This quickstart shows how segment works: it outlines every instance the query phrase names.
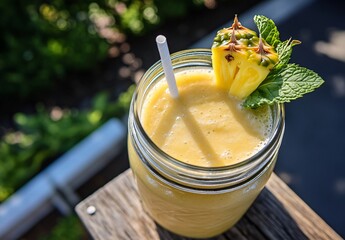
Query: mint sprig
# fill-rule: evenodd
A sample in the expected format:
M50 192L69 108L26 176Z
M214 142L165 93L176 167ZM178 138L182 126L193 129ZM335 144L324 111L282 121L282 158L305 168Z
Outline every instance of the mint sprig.
M324 83L324 80L317 74L313 71L295 64L289 64L293 46L301 43L297 40L292 40L290 39L282 42L279 38L279 32L273 21L265 16L260 15L253 18L260 32L261 37L272 46L274 46L279 57L279 61L271 71L266 78L253 93L246 98L243 105L248 108L256 108L265 104L284 103L295 99L301 97L305 94L313 91Z
M288 64L283 67L279 69L273 69L267 77L257 89L249 96L247 98L244 103L245 107L256 108L262 105L267 104L290 102L290 101L301 97L305 94L311 92L320 86L324 82L320 76L316 73L306 68L298 66L297 64Z

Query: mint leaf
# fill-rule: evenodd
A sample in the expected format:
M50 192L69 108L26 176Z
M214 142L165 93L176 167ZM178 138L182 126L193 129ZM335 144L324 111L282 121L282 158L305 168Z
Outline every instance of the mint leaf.
M279 32L273 20L270 19L262 15L255 15L254 17L254 21L256 24L259 30L261 37L269 44L275 48L276 48L279 43L281 42L279 36Z
M292 51L292 47L301 43L301 42L297 40L292 40L290 39L283 42L281 42L277 45L276 50L279 58L279 62L276 64L275 68L278 69L282 67L288 63L290 59Z
M267 104L290 102L290 101L303 96L305 94L313 91L324 83L323 79L317 74L311 70L301 67L295 64L288 64L283 67L278 69L273 69L270 73L257 89L249 96L246 99L243 105L248 108L256 108L262 105Z

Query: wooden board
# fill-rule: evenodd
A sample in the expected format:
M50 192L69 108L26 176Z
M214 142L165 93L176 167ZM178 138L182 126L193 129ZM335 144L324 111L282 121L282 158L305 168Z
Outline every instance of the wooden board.
M225 239L341 239L341 237L332 229L313 211L281 180L273 173L266 187L243 218L239 221L237 225L223 234L213 238L218 240ZM167 239L190 239L178 236L164 229L155 223L144 211L140 202L136 187L134 183L131 170L127 170L102 188L76 206L77 213L94 239L100 239L104 240L111 239L146 239L150 240Z

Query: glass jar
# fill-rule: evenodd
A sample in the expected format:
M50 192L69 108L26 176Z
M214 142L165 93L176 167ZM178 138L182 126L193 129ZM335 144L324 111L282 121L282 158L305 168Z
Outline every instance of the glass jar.
M173 232L187 237L202 238L211 237L222 233L234 225L244 214L264 187L273 170L283 136L285 126L283 105L278 104L271 106L273 121L273 129L266 145L254 155L237 164L219 167L201 167L184 163L168 155L155 145L145 132L140 121L140 116L144 100L150 90L155 84L163 79L164 75L161 63L157 61L144 75L138 85L132 99L128 123L128 149L131 168L134 174L138 188L139 194L146 210L158 224ZM197 49L178 52L171 55L174 72L196 69L212 69L211 51L206 49Z

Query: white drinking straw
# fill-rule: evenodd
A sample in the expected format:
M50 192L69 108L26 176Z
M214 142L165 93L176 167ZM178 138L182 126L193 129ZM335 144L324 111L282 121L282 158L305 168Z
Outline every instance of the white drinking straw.
M156 37L156 41L160 56L163 68L168 85L170 94L173 98L177 98L178 96L178 90L176 84L176 80L173 71L170 55L166 39L166 37L162 35L160 35Z

